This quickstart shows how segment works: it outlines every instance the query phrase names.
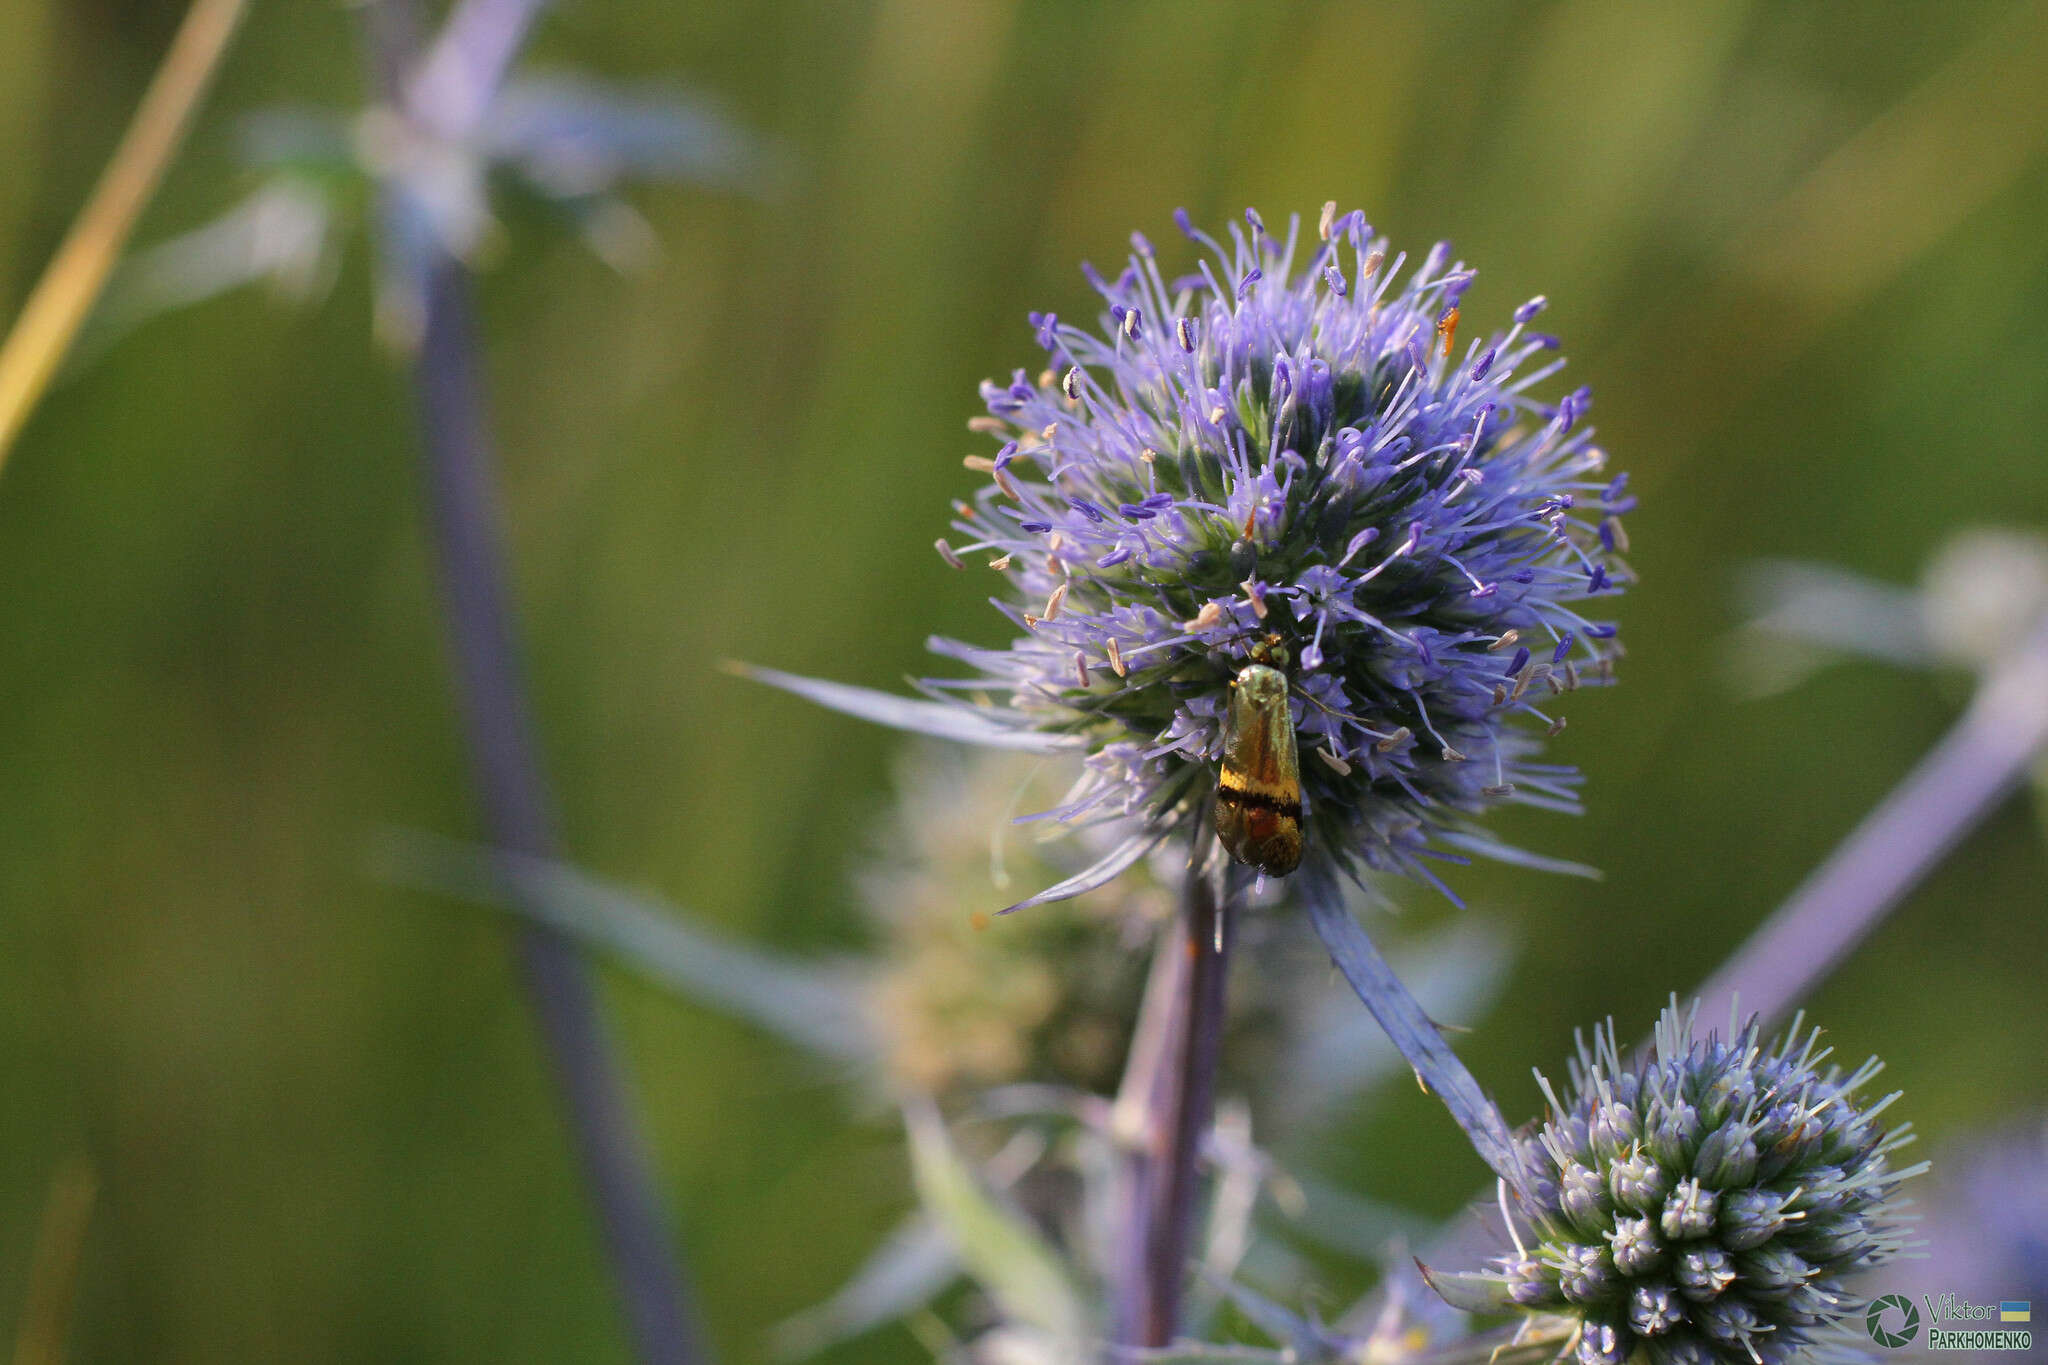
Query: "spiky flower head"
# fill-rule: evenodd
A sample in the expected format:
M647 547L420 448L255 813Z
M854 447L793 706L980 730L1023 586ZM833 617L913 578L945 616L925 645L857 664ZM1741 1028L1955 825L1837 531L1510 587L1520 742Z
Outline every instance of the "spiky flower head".
M974 555L1009 580L999 606L1023 632L1004 650L935 640L934 648L976 666L979 677L930 682L936 695L1005 694L1029 728L1066 737L1087 753L1087 774L1052 813L1068 822L1139 816L1153 841L1196 820L1216 782L1231 683L1249 660L1283 659L1300 756L1304 832L1312 867L1418 873L1431 846L1483 847L1473 816L1501 800L1573 808L1572 770L1533 762L1554 694L1611 677L1615 628L1579 607L1622 590L1620 515L1633 504L1584 424L1588 390L1541 401L1534 390L1560 367L1554 338L1528 330L1544 300L1522 304L1506 328L1459 346L1460 302L1474 276L1440 244L1410 271L1360 215L1325 207L1317 243L1271 237L1254 211L1221 243L1176 217L1202 254L1196 273L1170 280L1145 237L1114 280L1086 271L1107 306L1096 330L1032 316L1048 368L982 386L988 414L971 424L998 444L967 462L992 480L954 524L967 543L938 548L955 565Z
M1799 1019L1782 1039L1765 1046L1755 1020L1723 1039L1695 1036L1695 1010L1681 1013L1675 1003L1661 1015L1649 1057L1625 1063L1611 1023L1580 1047L1563 1096L1542 1080L1551 1111L1547 1121L1520 1139L1530 1191L1510 1228L1516 1248L1485 1275L1433 1277L1445 1296L1462 1306L1566 1317L1575 1324L1575 1357L1586 1365L1731 1365L1816 1360L1841 1344L1840 1322L1862 1302L1844 1288L1844 1276L1889 1259L1902 1249L1898 1184L1925 1167L1896 1167L1892 1153L1912 1139L1906 1125L1889 1131L1877 1120L1896 1095L1866 1104L1857 1094L1882 1068L1874 1058L1847 1075L1829 1064L1817 1030L1802 1036Z

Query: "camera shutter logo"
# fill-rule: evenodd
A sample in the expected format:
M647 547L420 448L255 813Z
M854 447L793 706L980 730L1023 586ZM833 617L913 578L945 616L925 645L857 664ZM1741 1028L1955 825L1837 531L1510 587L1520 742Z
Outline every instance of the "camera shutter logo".
M1899 1294L1888 1294L1871 1302L1866 1313L1866 1326L1872 1341L1892 1349L1907 1346L1916 1338L1921 1324L1919 1312L1909 1299ZM1903 1316L1896 1330L1887 1329L1883 1315L1890 1309L1900 1310Z

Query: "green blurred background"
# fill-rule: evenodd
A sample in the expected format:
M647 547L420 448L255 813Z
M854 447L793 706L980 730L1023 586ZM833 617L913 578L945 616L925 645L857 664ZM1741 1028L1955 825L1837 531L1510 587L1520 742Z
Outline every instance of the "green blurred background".
M665 248L652 274L623 281L540 220L516 215L481 296L522 619L567 846L584 865L791 952L844 950L864 932L844 870L867 841L898 740L718 673L723 656L885 686L922 667L927 632L1000 639L980 582L948 572L929 548L961 493L976 380L1036 360L1025 310L1094 311L1076 264L1119 260L1134 226L1166 242L1176 204L1214 225L1254 203L1272 223L1336 197L1415 250L1445 236L1481 271L1464 311L1475 330L1543 291L1606 444L1640 493L1622 687L1576 698L1560 753L1590 773L1587 816L1510 821L1515 840L1606 868L1598 885L1476 867L1455 884L1519 924L1524 953L1505 999L1464 1051L1517 1118L1537 1105L1527 1067L1561 1062L1573 1028L1614 1011L1629 1029L1700 979L1907 768L1959 710L1966 682L1852 665L1764 703L1742 701L1725 676L1738 566L1760 555L1817 558L1906 583L1947 534L1972 522L2048 526L2048 89L2048 10L2010 3L1629 5L753 4L573 0L543 23L531 64L685 83L776 144L794 171L778 201L669 187L636 194ZM0 1341L13 1330L52 1174L82 1155L100 1180L72 1335L77 1361L624 1360L616 1315L498 924L372 881L365 850L391 824L474 835L421 526L409 386L369 339L368 256L358 240L327 303L292 310L253 291L147 324L49 397L0 483ZM817 1067L751 1030L610 973L606 992L721 1358L762 1360L764 1327L833 1287L907 1203L890 1125L850 1116ZM2042 829L2017 800L1969 842L1812 1002L1845 1053L1886 1055L1911 1117L1936 1141L2048 1101ZM92 182L183 10L170 0L0 0L0 311L11 314ZM240 193L235 120L277 102L356 103L364 87L356 19L340 3L259 1L190 146L143 225L143 242L198 224ZM1330 1155L1358 1186L1452 1210L1483 1173L1432 1102L1404 1091ZM834 1361L917 1359L895 1328L840 1349Z

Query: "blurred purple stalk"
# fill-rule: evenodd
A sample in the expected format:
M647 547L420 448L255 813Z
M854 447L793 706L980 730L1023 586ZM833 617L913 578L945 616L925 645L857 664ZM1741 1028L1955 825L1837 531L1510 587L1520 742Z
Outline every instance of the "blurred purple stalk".
M1127 1145L1124 1249L1118 1274L1115 1335L1125 1345L1154 1348L1169 1345L1177 1333L1200 1185L1200 1153L1214 1114L1215 1083L1222 1042L1231 922L1228 912L1228 876L1217 874L1211 858L1198 854L1188 869L1181 914L1161 939L1117 1101L1116 1125Z
M1123 1183L1120 1225L1124 1233L1114 1274L1113 1339L1123 1346L1139 1345L1149 1313L1148 1219L1155 1199L1152 1191L1164 1159L1167 1134L1160 1118L1171 1106L1191 979L1188 958L1183 950L1184 932L1177 918L1161 929L1112 1116L1112 1126L1123 1154Z
M424 321L416 363L429 511L472 769L493 843L518 854L551 858L556 852L550 809L520 668L502 566L492 452L465 266L440 251L416 264ZM641 1361L654 1365L689 1365L704 1358L688 1307L678 1258L597 1005L592 976L568 940L528 920L517 936L524 985L538 1023ZM459 120L478 114L510 62L538 6L513 0L470 0L456 11L421 72L441 62L466 75L470 85L449 77L446 86L471 103L453 111ZM412 95L443 88L428 80L405 81L416 49L416 14L404 0L382 0L370 13L374 61L385 95L413 117ZM468 34L485 48L472 63L449 51Z
M1963 717L1918 764L1699 991L1702 1021L1726 1019L1733 1003L1771 1023L1779 1018L1830 972L2024 777L2029 766L2048 746L2048 621L2043 621L2028 640L1988 671Z

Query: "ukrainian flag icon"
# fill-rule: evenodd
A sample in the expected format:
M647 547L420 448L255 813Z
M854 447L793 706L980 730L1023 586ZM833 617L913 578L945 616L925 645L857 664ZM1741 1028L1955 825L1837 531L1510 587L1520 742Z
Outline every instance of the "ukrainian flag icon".
M2000 1317L2002 1322L2011 1323L2030 1323L2030 1301L2002 1301L2000 1305Z

